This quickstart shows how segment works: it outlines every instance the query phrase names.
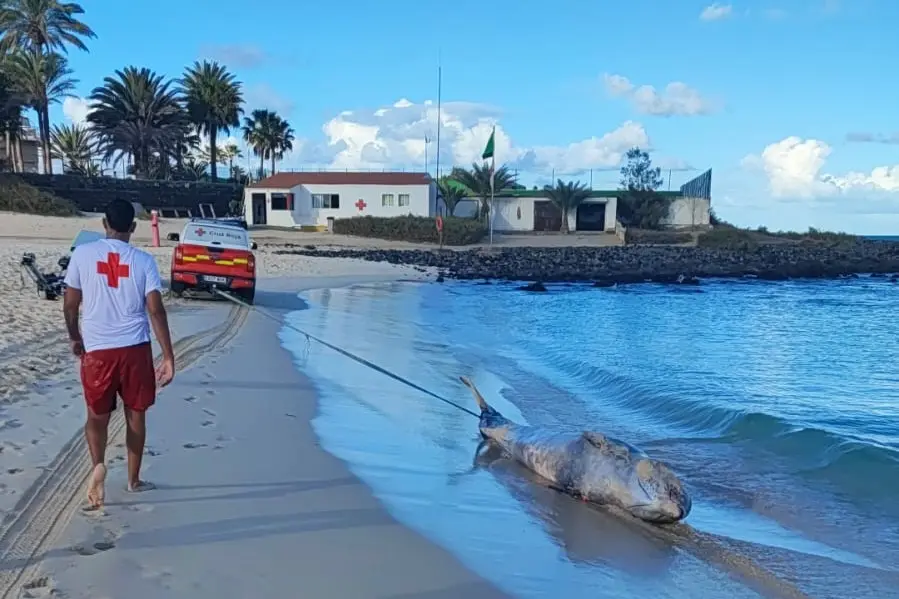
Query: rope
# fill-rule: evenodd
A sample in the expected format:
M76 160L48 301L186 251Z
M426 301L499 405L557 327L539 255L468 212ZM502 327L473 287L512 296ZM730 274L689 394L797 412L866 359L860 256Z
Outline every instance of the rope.
M385 375L422 393L458 409L480 420L480 415L461 405L420 386L409 380L350 352L321 339L289 323L285 322L268 312L251 305L236 297L213 286L212 292L224 298L254 311L282 325L287 327L304 336L307 341L312 340L359 363Z

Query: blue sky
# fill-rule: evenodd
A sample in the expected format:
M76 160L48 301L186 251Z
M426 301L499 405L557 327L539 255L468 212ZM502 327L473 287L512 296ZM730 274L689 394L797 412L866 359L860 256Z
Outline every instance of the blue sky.
M244 84L249 108L274 108L289 118L299 141L282 168L424 168L425 136L435 137L438 58L443 68L442 166L469 163L479 154L493 124L498 130L498 159L518 167L526 184L544 184L552 175L593 181L596 187L614 187L621 155L633 143L650 147L657 164L671 169L674 185L713 167L713 205L720 216L742 225L803 230L810 226L873 233L899 233L899 137L888 139L899 130L899 84L892 67L899 48L893 25L899 21L899 2L882 0L783 0L732 2L637 0L626 2L458 0L450 5L401 0L385 4L350 0L340 3L299 3L273 0L260 9L237 1L197 2L158 0L152 3L118 3L115 9L87 3L85 19L99 36L89 42L90 53L70 52L82 98L107 75L128 65L145 66L175 78L195 59L214 58L228 65ZM53 111L56 122L84 118L75 99ZM434 171L434 142L427 145L430 170ZM891 144L849 140L886 139Z

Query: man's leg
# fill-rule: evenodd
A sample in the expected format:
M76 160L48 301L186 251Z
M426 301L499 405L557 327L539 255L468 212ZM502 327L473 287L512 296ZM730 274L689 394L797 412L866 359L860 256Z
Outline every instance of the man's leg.
M126 444L128 455L128 491L137 492L153 489L154 484L139 479L146 436L146 410L155 403L156 386L155 373L151 345L148 343L127 348L127 354L123 354L121 394L125 408L126 426Z
M125 407L126 427L127 464L128 474L128 490L133 491L146 490L148 483L140 480L140 472L146 437L146 412L132 409Z
M84 355L81 362L81 378L86 404L87 418L84 429L87 443L93 467L88 485L87 496L89 507L96 509L101 507L105 499L105 480L107 472L105 461L105 453L108 437L108 425L111 412L115 409L115 398L118 379L116 372L114 357L107 352L101 351Z

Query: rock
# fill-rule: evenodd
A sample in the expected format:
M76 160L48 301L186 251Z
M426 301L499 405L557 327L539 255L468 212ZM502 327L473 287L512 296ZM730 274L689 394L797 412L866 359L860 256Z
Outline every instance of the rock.
M569 247L559 248L517 247L484 252L478 250L456 251L375 249L371 250L353 249L318 250L284 249L274 253L349 258L438 269L445 278L475 281L539 281L543 283L590 282L597 287L652 281L659 283L697 286L705 278L754 278L771 281L781 281L796 278L832 278L868 273L892 275L890 281L899 281L899 245L862 241L840 244L811 243L805 244L770 244L744 250L675 246Z
M538 281L524 286L518 287L518 290L530 292L547 292L548 290L542 282Z

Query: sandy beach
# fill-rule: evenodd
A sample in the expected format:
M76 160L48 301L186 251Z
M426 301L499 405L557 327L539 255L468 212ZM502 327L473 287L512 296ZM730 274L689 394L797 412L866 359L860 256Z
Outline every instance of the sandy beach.
M499 597L503 594L465 568L450 554L395 521L340 461L321 450L309 424L316 411L315 393L277 341L278 322L222 301L168 301L179 369L175 382L163 391L151 415L144 471L160 488L151 495L134 497L125 493L122 418L111 422L107 507L101 515L81 512L87 461L81 430L84 409L75 364L65 342L60 303L39 298L28 280L22 289L17 266L23 252L34 252L42 269L50 271L80 228L99 229L99 218L63 219L4 214L0 234L0 378L3 382L0 398L0 597L235 597L260 596L365 597ZM261 246L258 304L276 317L303 306L295 294L303 289L422 277L419 271L364 262L285 258L270 255ZM149 248L166 274L170 248ZM135 245L144 246L149 238L146 223L140 223Z

